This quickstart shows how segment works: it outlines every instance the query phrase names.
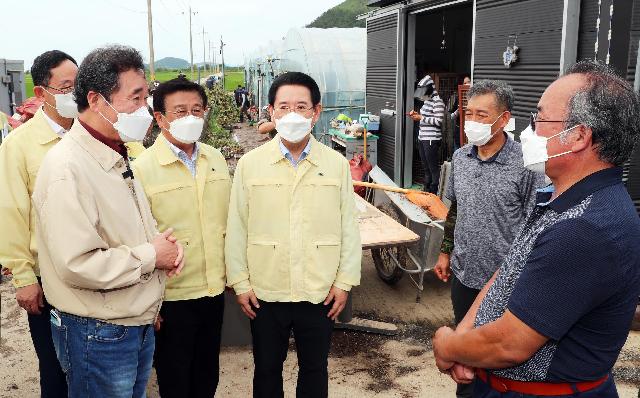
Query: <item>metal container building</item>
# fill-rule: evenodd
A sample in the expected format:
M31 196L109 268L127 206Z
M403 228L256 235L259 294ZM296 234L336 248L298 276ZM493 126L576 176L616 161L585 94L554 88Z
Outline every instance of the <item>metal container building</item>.
M639 86L636 75L640 34L640 0L370 0L367 5L378 8L358 17L366 20L367 38L366 111L382 116L378 145L378 165L400 186L410 186L416 179L418 157L414 147L413 121L404 115L414 107L413 94L415 83L427 73L445 73L455 75L460 82L465 74L474 79L499 79L508 82L514 89L516 100L513 114L516 120L516 131L524 130L542 92L560 73L577 60L594 59L606 61L630 81ZM632 158L627 184L640 209L640 149ZM503 55L508 46L518 46L516 62L505 67Z
M0 111L1 111L11 116L15 111L15 107L19 106L26 98L24 78L24 61L16 60L0 59Z

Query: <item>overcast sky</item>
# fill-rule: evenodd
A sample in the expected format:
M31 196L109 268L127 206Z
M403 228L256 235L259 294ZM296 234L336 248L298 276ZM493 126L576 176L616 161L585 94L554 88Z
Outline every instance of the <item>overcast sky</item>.
M204 26L208 62L209 58L209 41L218 48L221 34L225 42L225 63L231 65L243 65L244 55L271 40L282 38L290 28L305 26L326 10L342 2L339 0L152 0L155 60L170 56L189 60L189 35L188 12L189 4L195 14L192 19L194 62L203 62L203 48L202 31ZM29 69L35 57L44 51L58 49L69 53L79 62L94 48L110 43L128 44L141 51L146 63L149 59L147 24L147 0L22 0L3 7L6 17L2 19L2 34L0 40L0 58L24 60L25 69ZM17 8L21 3L25 8L18 12L10 11L13 7Z

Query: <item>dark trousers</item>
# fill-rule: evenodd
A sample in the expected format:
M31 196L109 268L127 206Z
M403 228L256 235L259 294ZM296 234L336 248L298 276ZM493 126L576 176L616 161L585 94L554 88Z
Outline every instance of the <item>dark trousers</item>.
M212 398L215 394L219 379L219 358L222 324L224 309L224 293L213 297L207 297L196 299L177 301L165 301L162 306L160 314L163 319L160 330L156 332L155 365L159 387L159 391L162 398L178 397L182 398L193 397Z
M45 397L58 398L67 397L68 394L66 377L58 360L52 339L50 316L50 312L52 308L45 298L43 307L40 315L28 315L28 322L32 341L38 358L40 373L40 381L41 397Z
M328 397L328 355L334 322L327 317L331 305L313 304L306 302L291 303L287 302L268 302L260 301L260 308L256 310L256 318L251 322L254 362L253 397L258 398L276 398L283 397L283 363L286 359L291 331L293 331L297 352L299 367L296 394L297 398L318 397Z
M240 110L240 122L243 123L244 121L244 120L245 115L250 122L251 118L251 117L248 112L248 107L242 107L241 105Z
M424 173L425 177L424 182L424 191L436 194L438 189L440 174L440 152L441 140L418 140L419 146L419 152L424 168Z
M456 325L462 321L478 295L480 290L467 287L460 282L458 278L453 275L451 289L451 297L454 313L454 318ZM456 396L459 398L467 398L472 397L473 389L473 384L458 384L456 391Z

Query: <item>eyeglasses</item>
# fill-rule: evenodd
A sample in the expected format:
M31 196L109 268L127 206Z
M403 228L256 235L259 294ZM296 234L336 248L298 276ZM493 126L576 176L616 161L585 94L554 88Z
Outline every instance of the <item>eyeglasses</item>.
M203 117L205 112L205 108L194 108L189 111L185 109L178 109L175 111L166 111L167 113L171 113L175 115L179 118L185 117L189 114L190 114L196 117Z
M63 94L67 94L73 91L74 86L70 86L59 88L54 87L46 85L42 87L45 87L54 90L55 90Z
M286 114L291 112L294 111L299 114L302 115L308 114L309 111L313 110L313 107L307 107L307 106L300 104L302 105L298 105L293 108L287 105L283 105L276 108L275 107L275 112L279 114L280 115Z
M534 113L532 112L530 116L530 124L533 131L537 130L535 126L537 122L538 123L551 122L557 123L561 122L566 124L567 120L538 120L538 113Z

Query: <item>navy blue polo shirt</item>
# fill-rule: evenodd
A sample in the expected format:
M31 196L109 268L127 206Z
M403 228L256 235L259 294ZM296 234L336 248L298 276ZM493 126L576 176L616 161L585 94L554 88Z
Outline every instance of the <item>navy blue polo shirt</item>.
M529 360L515 367L491 371L497 375L516 380L530 381L571 382L595 380L610 372L627 337L640 293L640 219L621 180L622 172L621 168L609 168L588 176L551 201L552 189L539 190L537 205L518 235L500 269L498 276L480 306L475 321L476 327L495 321L502 316L507 309L528 326L550 339Z

